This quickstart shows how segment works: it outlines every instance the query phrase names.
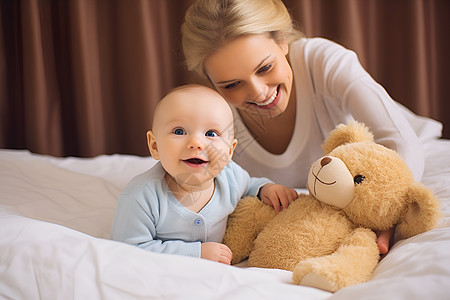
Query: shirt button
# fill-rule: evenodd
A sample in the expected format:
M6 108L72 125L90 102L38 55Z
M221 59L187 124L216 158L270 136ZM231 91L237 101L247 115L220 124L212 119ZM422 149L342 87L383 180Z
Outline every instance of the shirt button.
M193 222L197 225L201 225L202 224L202 220L198 218L199 219L197 219Z

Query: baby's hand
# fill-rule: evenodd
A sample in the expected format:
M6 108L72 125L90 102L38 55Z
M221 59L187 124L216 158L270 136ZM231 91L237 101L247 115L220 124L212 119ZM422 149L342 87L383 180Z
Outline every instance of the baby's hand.
M220 243L214 242L206 242L201 244L201 258L202 258L230 265L232 257L232 253L230 249L225 245Z
M259 196L263 203L268 205L273 206L276 212L280 212L280 210L287 208L291 202L298 198L298 194L294 189L283 186L278 184L269 183L260 188Z

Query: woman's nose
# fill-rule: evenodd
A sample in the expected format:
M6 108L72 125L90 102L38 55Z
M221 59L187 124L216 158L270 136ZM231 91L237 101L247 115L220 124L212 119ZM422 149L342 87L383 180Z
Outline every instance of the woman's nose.
M254 80L249 83L248 95L248 99L252 102L260 102L265 101L266 96L266 92L265 91L267 86L266 85L262 80L258 79Z

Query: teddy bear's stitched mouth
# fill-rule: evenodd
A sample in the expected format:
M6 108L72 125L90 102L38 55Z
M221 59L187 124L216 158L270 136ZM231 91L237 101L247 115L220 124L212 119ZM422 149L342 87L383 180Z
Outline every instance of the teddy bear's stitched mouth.
M317 182L323 183L321 184L325 185L330 186L336 183L337 182L336 180L332 182L329 183L322 180L318 177L318 175L322 169L321 167L319 171L316 175L312 170L311 173L315 179L313 183L313 190L309 189L313 194L315 196L317 196L317 190L316 192Z
M326 182L322 180L318 177L318 173L317 175L315 174L313 173L315 172L311 172L313 176L314 176L316 180L325 185L332 185L336 183L337 182L336 180L332 182ZM319 172L320 174L320 169Z

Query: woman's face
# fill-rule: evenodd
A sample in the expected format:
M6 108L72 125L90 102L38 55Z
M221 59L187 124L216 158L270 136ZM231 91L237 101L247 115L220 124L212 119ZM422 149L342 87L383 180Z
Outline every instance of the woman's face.
M231 104L240 110L249 112L267 118L272 118L278 116L286 110L291 92L293 76L291 68L287 60L288 47L287 43L278 44L271 38L264 34L259 34L240 37L230 42L207 58L205 62L205 71L210 80L220 94Z

